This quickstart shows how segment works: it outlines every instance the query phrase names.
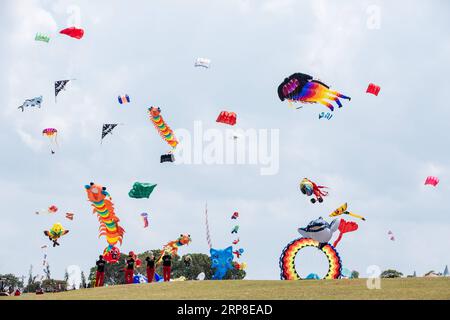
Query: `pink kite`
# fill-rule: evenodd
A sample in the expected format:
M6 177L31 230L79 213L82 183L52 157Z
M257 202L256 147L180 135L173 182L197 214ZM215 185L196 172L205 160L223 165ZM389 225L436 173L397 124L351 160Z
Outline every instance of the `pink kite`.
M358 224L354 222L348 222L343 219L342 218L339 225L339 229L340 233L338 237L333 244L334 247L336 247L342 238L343 234L346 233L356 231L358 228Z
M83 29L79 29L75 27L69 27L71 28L67 28L60 31L60 34L64 34L69 36L73 38L80 39L84 36L84 31Z
M433 176L430 176L426 178L425 185L431 185L435 187L436 187L439 182L439 179L438 178Z
M393 231L389 231L388 234L391 241L395 241L395 238L393 233L391 232Z
M370 93L376 96L378 96L378 95L380 91L380 86L378 86L372 83L370 83L366 91L366 93Z

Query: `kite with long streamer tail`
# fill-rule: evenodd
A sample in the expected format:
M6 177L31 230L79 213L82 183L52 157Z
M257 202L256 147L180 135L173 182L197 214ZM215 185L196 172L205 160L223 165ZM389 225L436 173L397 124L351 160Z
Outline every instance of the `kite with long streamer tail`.
M148 109L150 117L151 120L157 130L162 138L173 148L177 147L178 142L172 130L166 123L162 117L160 113L161 113L161 109L158 107L153 107L153 106Z
M206 232L206 236L209 248L211 249L212 247L212 243L210 235L209 227L208 216L207 205L206 203L205 210L205 216Z
M120 257L120 250L115 246L118 242L122 244L123 235L125 231L118 223L120 220L115 214L114 208L111 197L104 186L97 185L92 182L88 185L85 185L88 199L92 204L93 209L93 213L97 213L98 219L100 223L99 232L100 230L99 236L105 236L108 243L108 246L104 249L103 254L105 260L110 263L116 263Z
M295 73L284 80L278 87L278 96L281 101L288 100L289 102L312 103L319 103L326 106L333 112L334 108L330 101L334 101L340 109L342 107L342 103L340 102L339 98L351 100L351 98L331 89L325 84L309 75L301 73Z

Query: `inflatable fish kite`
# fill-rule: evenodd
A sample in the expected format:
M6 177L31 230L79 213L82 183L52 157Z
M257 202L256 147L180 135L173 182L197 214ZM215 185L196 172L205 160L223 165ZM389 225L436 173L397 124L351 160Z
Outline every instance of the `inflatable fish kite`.
M43 97L41 96L26 100L25 101L22 105L17 108L22 110L22 112L23 112L25 108L36 107L41 108L41 104L43 100Z
M332 237L334 232L338 230L339 224L339 220L335 219L330 223L326 222L321 216L317 219L312 221L304 228L298 228L298 232L305 238L310 238L319 242L320 243L319 250L328 243Z

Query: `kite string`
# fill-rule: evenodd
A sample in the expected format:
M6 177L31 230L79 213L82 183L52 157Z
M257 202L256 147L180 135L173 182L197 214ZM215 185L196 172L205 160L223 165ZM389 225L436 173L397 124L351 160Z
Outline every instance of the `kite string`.
M205 211L205 216L206 232L206 236L208 244L210 249L212 248L212 244L210 235L209 226L208 217L207 204L206 202Z

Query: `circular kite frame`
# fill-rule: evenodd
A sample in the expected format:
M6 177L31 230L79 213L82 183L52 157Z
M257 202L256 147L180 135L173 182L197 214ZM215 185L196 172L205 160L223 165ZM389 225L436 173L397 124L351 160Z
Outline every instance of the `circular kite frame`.
M305 238L301 237L292 241L284 248L280 257L279 264L281 271L281 280L303 280L296 271L295 266L295 259L300 250L306 247L315 247L325 253L329 263L329 268L327 274L323 279L337 279L341 276L342 264L339 254L331 244L327 244L320 248L320 243L317 241L310 238Z

